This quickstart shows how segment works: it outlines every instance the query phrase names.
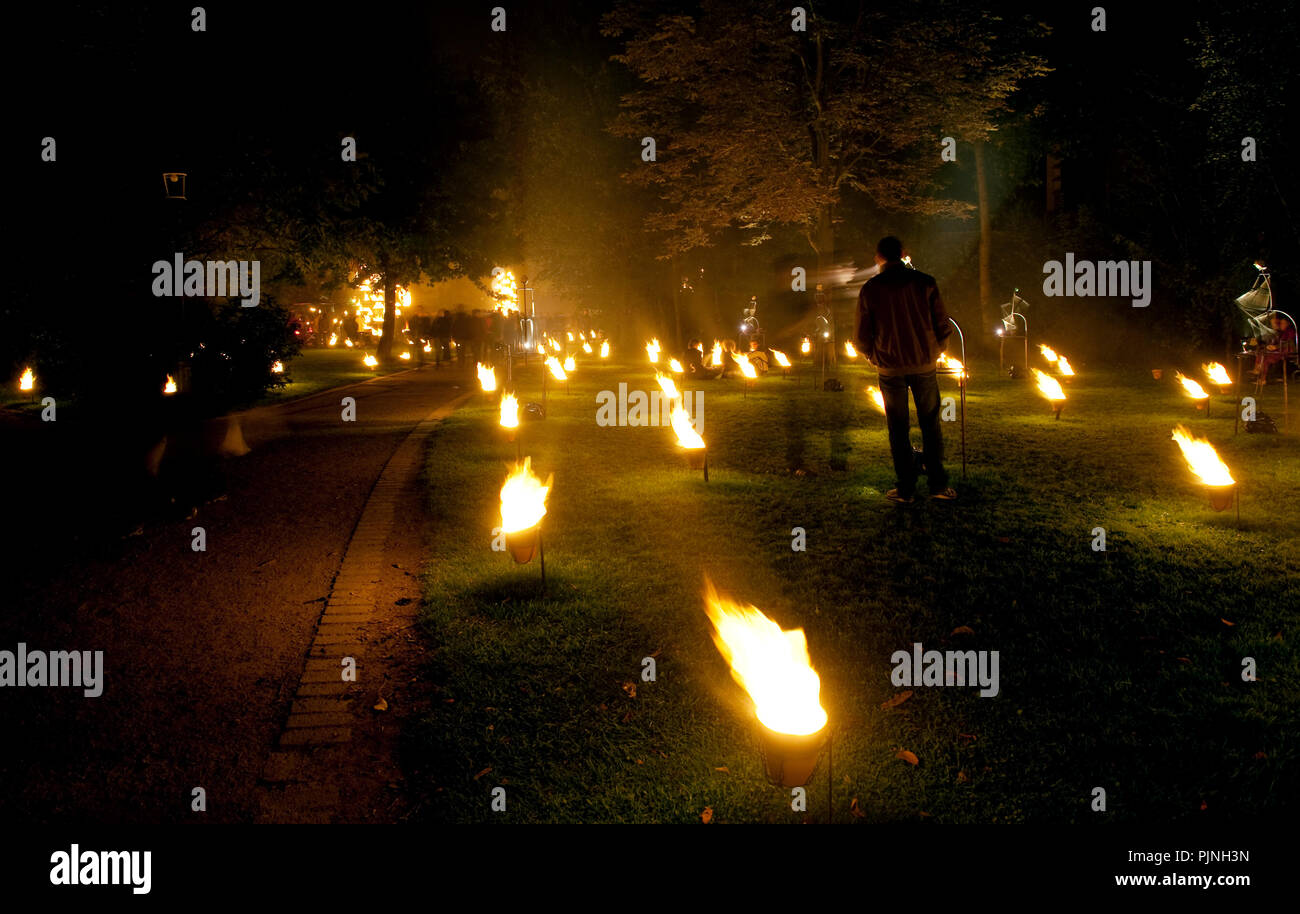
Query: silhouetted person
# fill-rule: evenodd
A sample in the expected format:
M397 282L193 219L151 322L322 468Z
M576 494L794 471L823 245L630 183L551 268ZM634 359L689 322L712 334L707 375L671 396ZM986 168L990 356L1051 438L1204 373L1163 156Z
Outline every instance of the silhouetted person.
M691 339L684 354L684 366L686 376L695 379L715 379L720 371L710 369L704 365L702 341L698 339Z
M451 354L449 349L452 330L452 318L449 310L444 309L441 315L434 320L433 334L436 340L436 348L435 365L439 365L444 358L450 360Z
M908 390L912 390L923 440L923 457L930 495L947 501L956 498L944 468L936 362L953 330L934 278L902 263L902 241L889 235L879 241L875 259L881 270L863 285L859 295L855 338L859 351L878 369L885 408L890 446L898 484L886 497L902 505L913 502L918 475L909 434Z
M452 343L455 348L456 361L461 364L469 354L467 350L472 336L472 320L470 315L459 309L452 318Z

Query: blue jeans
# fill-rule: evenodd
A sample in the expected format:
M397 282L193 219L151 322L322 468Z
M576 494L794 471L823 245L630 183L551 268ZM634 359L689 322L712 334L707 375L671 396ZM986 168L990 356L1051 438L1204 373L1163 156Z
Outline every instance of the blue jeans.
M885 407L890 446L900 495L909 497L915 494L917 476L909 433L908 391L911 390L915 400L923 444L923 458L927 473L928 485L931 495L948 488L948 477L943 465L943 444L940 420L941 407L936 370L921 374L892 376L880 375L880 384Z

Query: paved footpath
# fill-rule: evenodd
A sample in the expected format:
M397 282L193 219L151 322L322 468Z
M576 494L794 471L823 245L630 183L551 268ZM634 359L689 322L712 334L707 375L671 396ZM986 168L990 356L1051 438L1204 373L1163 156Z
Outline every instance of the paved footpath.
M7 737L0 758L0 813L33 822L393 821L404 813L403 776L395 760L400 722L418 710L421 645L413 630L428 517L419 471L424 441L437 422L475 389L473 373L425 367L243 415L242 425L251 453L225 463L226 496L200 508L196 517L150 526L137 534L65 549L53 540L42 544L41 561L22 560L0 617L0 646L104 651L104 694L93 700L72 689L5 689L0 696L0 731ZM356 398L356 422L342 422L342 396ZM194 527L203 527L208 548L196 553L191 547ZM342 657L355 660L355 681L342 680ZM194 810L198 787L207 810Z

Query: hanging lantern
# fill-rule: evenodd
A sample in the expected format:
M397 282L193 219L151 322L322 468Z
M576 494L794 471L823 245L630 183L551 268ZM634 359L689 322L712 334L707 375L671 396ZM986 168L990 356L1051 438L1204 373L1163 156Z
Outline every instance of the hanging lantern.
M186 200L186 189L187 173L175 172L164 172L163 177L165 191L167 199L173 199Z

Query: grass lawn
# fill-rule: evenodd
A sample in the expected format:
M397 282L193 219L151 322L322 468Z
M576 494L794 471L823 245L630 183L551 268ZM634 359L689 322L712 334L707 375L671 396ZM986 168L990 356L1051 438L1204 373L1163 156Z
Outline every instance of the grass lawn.
M370 369L363 364L362 358L373 349L313 348L304 350L285 366L290 381L285 388L272 391L252 405L262 406L285 402L320 392L324 390L415 367L418 363L413 352L411 362L402 362L396 367ZM406 347L398 346L394 352L403 351Z
M883 420L862 392L875 376L860 366L840 371L844 393L818 392L803 368L794 382L768 375L745 397L739 382L702 382L711 481L689 471L667 427L598 427L595 392L656 386L645 361L603 366L581 362L568 394L551 389L548 420L523 425L520 438L539 475L555 474L544 527L548 589L542 596L537 561L523 567L490 547L502 483L515 452L496 428L496 400L483 394L436 430L427 459L427 484L436 522L422 623L431 648L432 709L406 737L407 761L425 820L459 822L698 822L707 807L714 823L826 821L849 822L1071 822L1252 820L1295 808L1300 757L1300 567L1300 457L1294 408L1290 435L1232 435L1231 402L1215 395L1210 419L1199 418L1167 372L1159 383L1143 370L1094 370L1080 364L1059 422L1031 383L999 377L995 365L977 363L968 399L968 477L961 481L958 425L945 425L949 468L962 499L899 508L882 497L894 484ZM785 628L803 627L833 730L833 796L824 751L802 812L764 778L752 705L713 644L702 598L706 574L724 595L758 606ZM1000 694L981 699L976 688L921 688L892 708L891 654L918 642L930 648L999 651ZM1169 435L1178 422L1213 442L1239 482L1241 517L1212 511ZM518 377L521 402L541 398L536 363ZM1270 387L1260 407L1281 420L1280 389ZM507 812L491 812L491 789L506 787ZM1242 657L1257 661L1258 682L1242 682ZM657 661L657 682L641 681L642 657ZM1106 814L1090 810L1094 787L1106 789ZM806 529L806 552L791 551L793 527ZM1106 528L1106 552L1092 550L1094 527ZM956 395L956 381L941 377L944 395Z

